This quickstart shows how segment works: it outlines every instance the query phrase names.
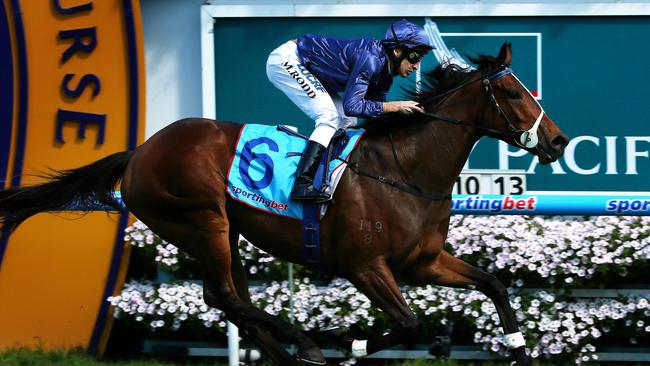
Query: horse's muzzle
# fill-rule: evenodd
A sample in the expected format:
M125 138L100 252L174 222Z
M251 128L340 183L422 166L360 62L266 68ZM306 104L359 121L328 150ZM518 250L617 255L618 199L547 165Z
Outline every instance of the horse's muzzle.
M569 142L569 137L560 131L558 130L556 134L549 139L546 139L545 143L541 144L537 146L537 154L539 158L541 164L548 164L556 161L563 155L565 148Z

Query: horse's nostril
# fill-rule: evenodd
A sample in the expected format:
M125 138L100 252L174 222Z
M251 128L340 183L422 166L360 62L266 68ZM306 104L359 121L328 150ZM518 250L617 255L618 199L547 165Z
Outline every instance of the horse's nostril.
M565 135L564 134L560 134L558 135L552 139L551 143L553 147L557 149L561 149L565 147L568 143L569 142L569 138Z

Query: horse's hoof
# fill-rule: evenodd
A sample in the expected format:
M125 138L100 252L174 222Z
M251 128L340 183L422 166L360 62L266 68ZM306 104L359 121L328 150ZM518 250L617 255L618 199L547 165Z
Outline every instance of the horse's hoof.
M305 351L299 350L296 355L296 358L302 363L306 365L316 365L321 366L326 365L326 361L322 354L319 350L315 350Z

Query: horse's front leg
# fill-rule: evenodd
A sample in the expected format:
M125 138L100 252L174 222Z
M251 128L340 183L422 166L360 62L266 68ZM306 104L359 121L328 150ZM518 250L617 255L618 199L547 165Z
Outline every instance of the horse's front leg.
M505 336L505 342L518 366L530 366L530 359L526 352L525 342L517 324L516 316L510 304L505 286L496 277L481 270L453 256L446 251L442 251L437 257L430 262L412 268L408 275L409 279L416 284L431 283L444 286L471 289L481 291L493 301L501 321Z
M360 291L366 295L372 303L376 305L394 321L395 326L389 333L366 340L349 340L353 357L362 357L398 344L402 344L406 339L410 339L417 327L417 318L405 301L392 273L383 257L378 257L370 263L357 267L354 273L348 278L356 287Z

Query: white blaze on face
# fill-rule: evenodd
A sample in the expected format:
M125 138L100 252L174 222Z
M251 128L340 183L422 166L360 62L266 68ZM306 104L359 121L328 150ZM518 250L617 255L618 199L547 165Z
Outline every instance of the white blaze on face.
M522 146L526 148L532 148L536 147L539 141L537 133L537 130L542 119L544 114L544 111L542 107L525 85L518 79L514 73L511 74L528 93L538 106L540 110L539 114L535 122L531 128L520 135L518 143Z

